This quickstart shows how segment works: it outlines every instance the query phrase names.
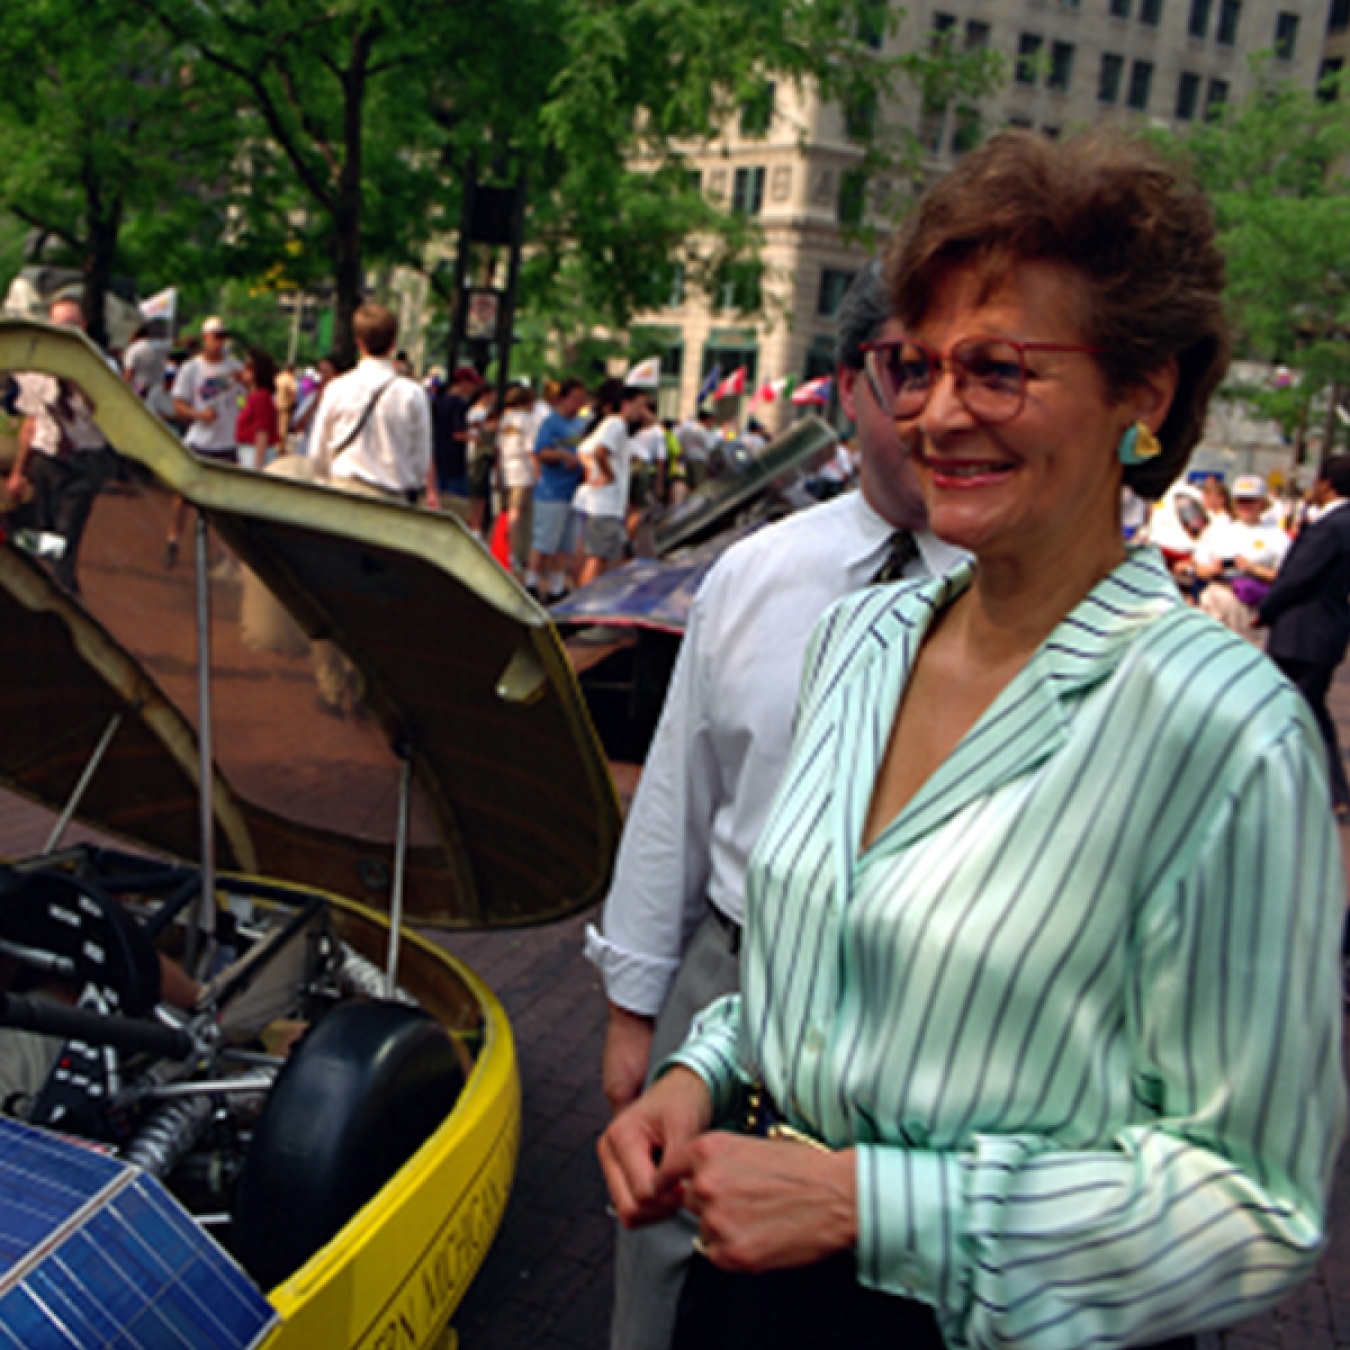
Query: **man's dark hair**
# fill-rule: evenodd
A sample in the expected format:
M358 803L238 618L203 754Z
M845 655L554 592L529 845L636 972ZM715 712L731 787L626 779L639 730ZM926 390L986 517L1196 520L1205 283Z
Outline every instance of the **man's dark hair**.
M841 304L837 315L835 338L835 360L838 367L859 371L863 364L862 344L875 338L878 331L891 315L891 304L880 263L875 260L868 262L852 283Z
M384 306L375 302L365 302L356 309L353 318L353 337L370 356L385 357L393 349L398 333L398 321L396 316Z
M576 390L585 388L584 381L576 377L567 377L562 380L557 387L556 399L560 401Z
M1324 461L1318 475L1319 479L1328 483L1338 497L1350 497L1350 454L1341 454L1330 457Z

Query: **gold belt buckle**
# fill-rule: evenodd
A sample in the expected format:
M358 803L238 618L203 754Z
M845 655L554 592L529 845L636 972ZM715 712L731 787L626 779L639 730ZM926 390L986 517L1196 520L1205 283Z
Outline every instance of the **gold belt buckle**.
M776 1122L768 1128L767 1137L771 1140L779 1140L804 1145L820 1152L829 1153L833 1151L829 1146L788 1124L781 1122Z

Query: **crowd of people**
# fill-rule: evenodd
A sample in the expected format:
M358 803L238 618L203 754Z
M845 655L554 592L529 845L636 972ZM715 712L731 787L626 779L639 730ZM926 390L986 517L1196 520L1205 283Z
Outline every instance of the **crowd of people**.
M204 458L261 470L289 454L310 460L317 480L454 512L486 542L500 529L511 570L540 601L553 602L632 555L641 523L726 469L730 441L742 455L767 445L768 433L752 415L744 427L720 422L706 406L681 423L657 418L655 389L608 377L591 386L574 377L544 380L538 387L517 381L500 390L469 365L417 381L404 353L395 350L398 324L390 311L373 302L362 305L353 324L360 361L348 371L329 355L301 372L253 346L236 353L225 321L207 318L175 362L168 342L147 324L120 357L130 385ZM823 475L841 487L856 470L843 449ZM178 510L166 541L164 565L176 565L182 520Z

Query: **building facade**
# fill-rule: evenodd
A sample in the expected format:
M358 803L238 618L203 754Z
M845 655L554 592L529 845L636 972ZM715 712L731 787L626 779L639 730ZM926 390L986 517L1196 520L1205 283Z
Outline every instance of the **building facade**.
M1350 34L1350 0L1264 0L921 0L908 9L895 32L875 37L885 52L913 51L944 36L953 46L1001 53L1007 77L996 94L975 104L923 108L918 98L878 111L884 122L917 130L927 172L940 172L991 131L1005 126L1033 127L1051 136L1104 119L1131 118L1179 128L1245 96L1252 82L1250 57L1271 51L1277 71L1307 89L1343 63ZM894 183L863 179L859 144L849 135L852 114L807 92L768 87L764 101L687 160L707 195L757 219L764 236L760 270L732 273L712 296L678 287L666 309L641 316L633 328L642 355L663 355L661 413L677 417L693 409L711 371L747 370L747 395L717 407L724 418L744 417L755 388L785 376L801 381L832 371L832 338L838 303L869 253L848 237L847 227L867 217L884 233L900 214ZM754 409L772 429L791 421L792 409L781 400Z

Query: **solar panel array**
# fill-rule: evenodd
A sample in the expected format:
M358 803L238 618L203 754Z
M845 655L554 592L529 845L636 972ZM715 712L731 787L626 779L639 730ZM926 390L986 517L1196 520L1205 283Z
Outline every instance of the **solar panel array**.
M17 1350L237 1350L258 1345L276 1322L275 1311L221 1247L210 1239L153 1177L79 1143L5 1119L0 1119L0 1349Z

